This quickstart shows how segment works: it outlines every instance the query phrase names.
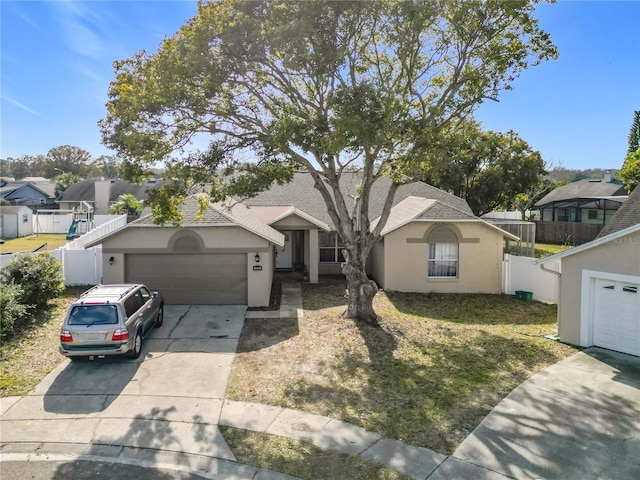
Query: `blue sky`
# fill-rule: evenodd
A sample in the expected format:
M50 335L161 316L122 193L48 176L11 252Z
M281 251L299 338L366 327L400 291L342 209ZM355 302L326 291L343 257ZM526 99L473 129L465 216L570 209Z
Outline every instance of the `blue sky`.
M196 10L196 1L21 1L3 0L0 4L1 55L0 86L0 158L45 154L52 147L68 144L84 148L94 156L112 153L101 144L97 121L104 117L108 86L113 77L112 61L126 58L141 49L154 52L164 36L173 34ZM499 103L490 102L480 108L477 115L487 129L501 131L514 130L551 164L572 168L620 168L627 148L627 139L634 111L640 109L640 0L624 1L561 1L554 5L543 4L536 10L541 25L550 32L560 51L560 58L524 72L514 85L514 90L502 93Z

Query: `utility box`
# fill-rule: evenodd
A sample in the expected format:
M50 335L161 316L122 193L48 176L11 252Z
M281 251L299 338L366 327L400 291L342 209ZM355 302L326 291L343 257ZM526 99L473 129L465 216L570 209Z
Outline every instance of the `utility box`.
M531 301L533 296L533 292L520 290L516 290L515 293L515 297L518 299L525 301Z

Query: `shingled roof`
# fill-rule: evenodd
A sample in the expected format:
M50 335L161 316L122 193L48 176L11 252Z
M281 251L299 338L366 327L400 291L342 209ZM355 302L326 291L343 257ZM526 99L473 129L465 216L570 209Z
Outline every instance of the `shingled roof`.
M132 194L139 200L146 200L148 190L162 186L163 180L150 180L140 184L134 184L121 179L111 179L109 201L116 201L120 195L127 194ZM62 194L59 200L66 202L70 201L75 202L87 201L90 202L95 201L95 183L103 180L99 178L94 178L81 181L70 185Z
M210 203L208 208L199 215L200 206L198 200L198 194L187 198L181 209L184 216L181 222L181 227L233 226L239 226L279 246L284 245L284 235L267 225L254 215L250 211L246 206L234 200L222 203ZM128 228L145 227L160 227L154 223L152 211L147 207L140 218L128 224Z
M609 182L599 179L585 179L560 186L554 189L535 204L536 207L541 207L556 202L578 199L595 199L608 197L623 196L627 195L621 182L615 181ZM621 202L625 200L621 199Z
M616 212L608 223L605 225L596 238L600 238L627 228L640 223L640 187L636 187L627 199Z
M334 226L320 192L314 188L314 183L310 174L306 172L297 172L290 183L282 185L275 184L268 190L259 194L253 198L242 200L244 204L250 206L294 206L328 224L333 230ZM393 206L398 204L409 197L418 197L426 199L435 200L439 203L457 210L462 214L475 218L470 208L464 199L455 196L422 182L417 182L401 186L395 194ZM381 177L373 184L370 199L370 207L369 216L371 220L380 216L382 212L386 195L392 180L388 177ZM357 187L361 182L360 172L349 172L342 175L340 184L348 210L353 207Z

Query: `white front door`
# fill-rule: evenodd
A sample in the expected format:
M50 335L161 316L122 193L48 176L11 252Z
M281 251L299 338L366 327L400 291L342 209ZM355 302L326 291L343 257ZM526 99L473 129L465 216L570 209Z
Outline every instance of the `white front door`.
M629 282L608 280L599 278L595 282L595 290L593 320L593 344L598 346L634 355L640 355L640 285Z
M284 231L280 232L284 235L284 246L282 247L276 246L276 269L292 269L293 265L292 258L293 258L292 251L292 231Z

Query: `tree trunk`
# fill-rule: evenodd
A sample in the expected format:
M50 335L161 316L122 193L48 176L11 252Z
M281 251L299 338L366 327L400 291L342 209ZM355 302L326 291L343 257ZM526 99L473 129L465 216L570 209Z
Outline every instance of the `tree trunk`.
M348 302L347 309L345 313L346 317L363 322L370 325L378 325L377 319L377 315L373 308L372 302L375 295L378 291L376 283L368 278L365 272L364 265L353 263L345 263L343 267L343 272L346 276L348 292Z

